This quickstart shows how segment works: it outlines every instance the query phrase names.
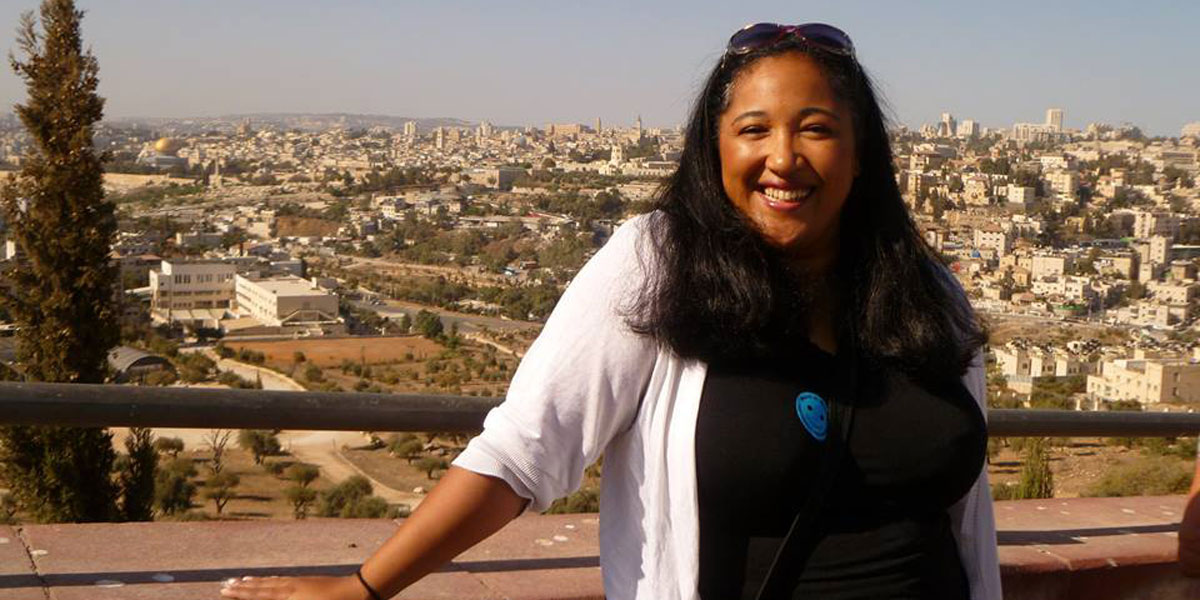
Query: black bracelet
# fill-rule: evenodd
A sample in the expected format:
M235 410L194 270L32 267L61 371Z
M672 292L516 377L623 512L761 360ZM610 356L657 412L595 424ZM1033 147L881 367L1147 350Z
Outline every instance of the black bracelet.
M367 582L362 574L361 567L355 572L355 574L362 585L368 592L372 600L383 600L379 593Z

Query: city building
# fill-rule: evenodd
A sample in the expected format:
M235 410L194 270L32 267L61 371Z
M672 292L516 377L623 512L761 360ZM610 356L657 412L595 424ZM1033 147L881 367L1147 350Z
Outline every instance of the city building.
M273 327L304 323L338 323L338 297L318 287L314 282L293 276L264 279L236 275L234 281L236 308L239 314L252 317L261 324Z
M233 280L236 269L234 265L222 261L202 260L189 261L163 260L159 269L149 271L149 285L151 293L151 315L155 322L180 323L197 327L216 328L219 321L230 307L234 296Z
M1200 401L1200 363L1185 358L1133 358L1102 361L1098 375L1088 376L1087 391L1092 397L1107 401L1132 400L1149 405L1164 403L1188 403Z
M1012 248L1012 239L1007 233L999 229L989 229L981 228L974 231L974 246L979 249L988 248L995 250L998 256L1008 255Z
M1046 112L1046 125L1052 128L1056 132L1062 132L1063 116L1063 110L1059 108L1049 108Z

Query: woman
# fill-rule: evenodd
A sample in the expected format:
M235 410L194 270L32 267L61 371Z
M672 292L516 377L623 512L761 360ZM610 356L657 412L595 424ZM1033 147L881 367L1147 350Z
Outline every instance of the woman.
M882 112L845 34L826 25L783 26L760 24L739 30L710 76L690 118L680 166L659 197L658 210L624 224L570 285L513 379L507 398L407 523L353 577L257 579L235 583L222 592L229 598L386 598L487 536L524 510L541 510L578 487L585 467L604 454L600 541L606 596L613 599L751 598L770 580L765 597L850 597L1001 598L990 499L982 464L986 437L980 406L984 380L977 352L984 338L965 299L917 233L897 190Z

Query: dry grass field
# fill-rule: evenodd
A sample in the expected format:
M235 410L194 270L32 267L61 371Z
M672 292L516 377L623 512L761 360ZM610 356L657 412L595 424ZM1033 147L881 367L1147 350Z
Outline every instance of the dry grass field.
M332 236L336 234L341 225L337 222L322 219L290 216L282 216L277 219L278 236L297 237Z
M307 361L323 368L337 367L347 360L367 365L403 362L410 353L415 361L438 355L444 347L437 343L416 335L409 336L334 338L275 341L234 342L227 345L236 351L242 348L265 353L267 364L285 371L293 364L295 352L303 352Z

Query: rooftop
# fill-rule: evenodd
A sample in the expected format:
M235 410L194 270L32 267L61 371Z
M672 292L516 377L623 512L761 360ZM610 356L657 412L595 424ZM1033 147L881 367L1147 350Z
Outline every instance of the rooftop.
M267 278L261 279L245 278L249 281L266 291L280 297L298 296L329 295L325 291L318 288L310 281L293 276L278 278Z

